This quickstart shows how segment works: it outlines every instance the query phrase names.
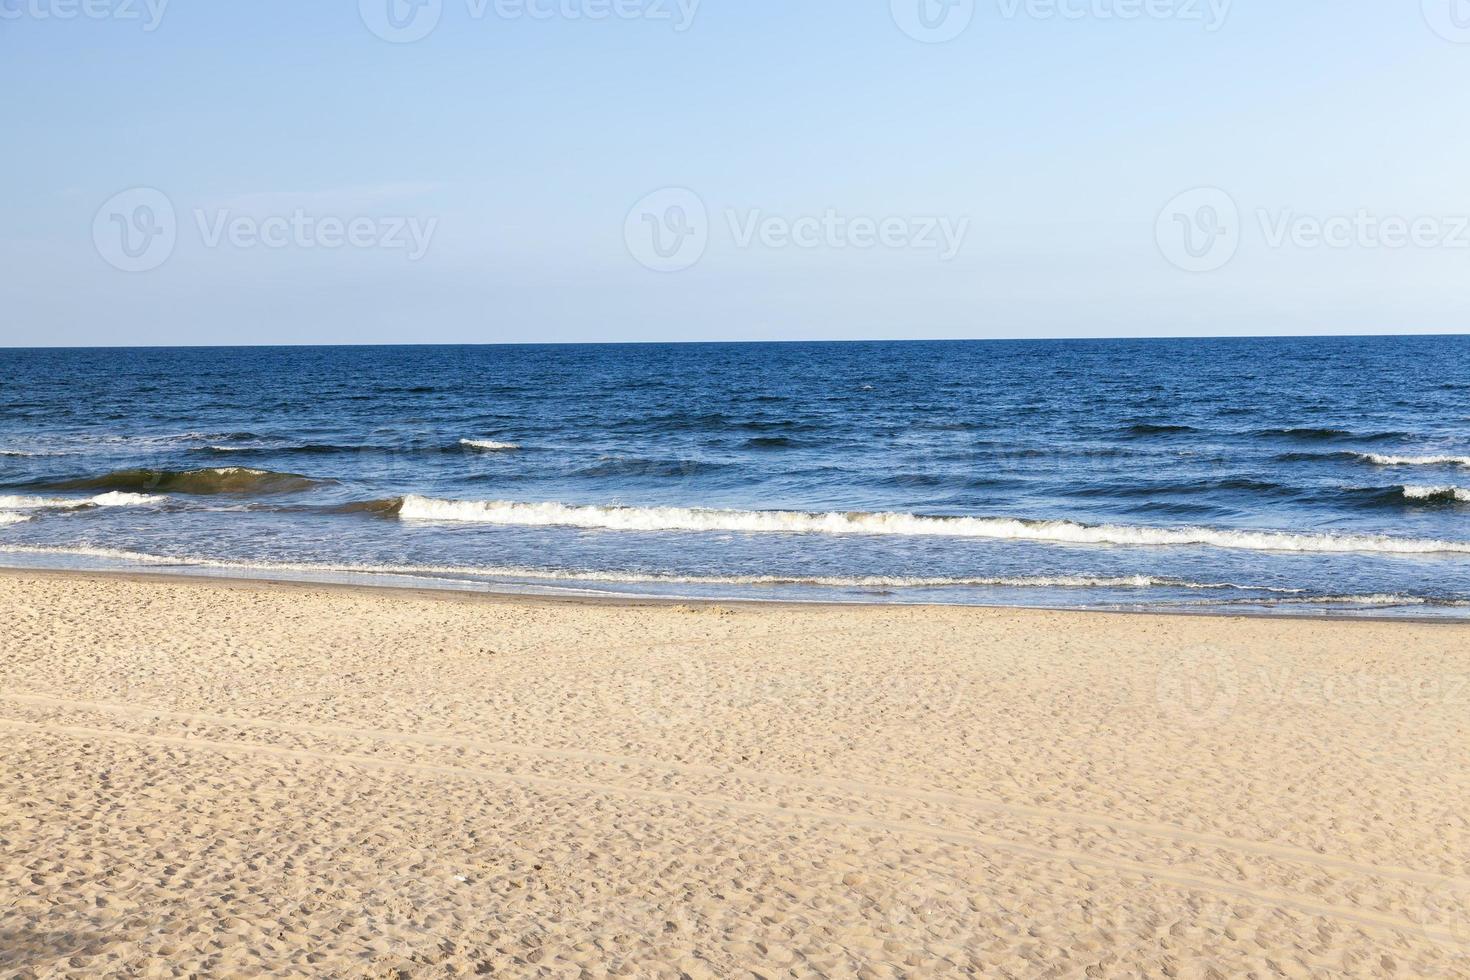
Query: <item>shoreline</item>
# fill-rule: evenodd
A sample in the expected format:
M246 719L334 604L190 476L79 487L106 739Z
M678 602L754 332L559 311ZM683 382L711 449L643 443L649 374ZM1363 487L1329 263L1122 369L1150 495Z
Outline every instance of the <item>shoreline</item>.
M496 583L476 582L474 588L415 586L382 582L334 581L253 574L231 575L212 569L191 572L0 565L0 577L49 577L170 583L197 583L258 589L326 589L335 591L383 593L468 602L514 603L630 607L716 607L825 609L976 610L1100 616L1155 616L1194 619L1390 623L1438 626L1470 626L1470 614L1459 616L1390 615L1370 612L1302 612L1247 609L1231 612L1215 606L1192 610L1161 608L1094 608L1071 606L920 602L804 600L781 598L720 598L581 591L576 594L495 588ZM386 573L384 577L416 577ZM363 578L375 573L355 573Z

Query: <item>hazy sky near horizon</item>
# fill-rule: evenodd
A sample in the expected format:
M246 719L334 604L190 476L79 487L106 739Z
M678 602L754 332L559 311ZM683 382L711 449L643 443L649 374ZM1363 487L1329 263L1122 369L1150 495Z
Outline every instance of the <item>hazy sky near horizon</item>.
M1470 0L1275 3L1216 0L363 0L226 4L180 0L0 0L1 155L0 345L817 339L1443 332L1470 332L1470 131L1463 97L1470 74Z

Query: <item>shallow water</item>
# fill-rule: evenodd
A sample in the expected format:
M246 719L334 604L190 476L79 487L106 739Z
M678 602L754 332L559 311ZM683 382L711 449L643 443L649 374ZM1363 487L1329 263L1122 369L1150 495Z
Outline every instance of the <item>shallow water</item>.
M1236 339L1232 340L458 347L0 350L0 562L35 566L168 568L330 578L394 575L393 582L740 598L1470 615L1470 338Z

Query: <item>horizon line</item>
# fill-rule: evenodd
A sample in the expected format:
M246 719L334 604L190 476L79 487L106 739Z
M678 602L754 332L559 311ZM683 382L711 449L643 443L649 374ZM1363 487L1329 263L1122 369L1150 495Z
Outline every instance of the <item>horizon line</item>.
M693 340L563 341L501 341L398 343L327 343L111 344L0 345L0 351L77 350L180 350L358 348L364 349L397 348L647 346L712 346L802 344L843 344L1077 342L1266 340L1397 339L1421 337L1470 337L1470 331L1421 331L1398 333L1285 334L1147 335L1026 337L1020 336L970 338L942 337L898 338L822 338Z

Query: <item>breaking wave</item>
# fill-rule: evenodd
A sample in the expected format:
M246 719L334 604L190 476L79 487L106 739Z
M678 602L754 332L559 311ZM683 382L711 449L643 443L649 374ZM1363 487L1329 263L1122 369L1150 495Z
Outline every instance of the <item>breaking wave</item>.
M1404 486L1402 490L1404 496L1407 500L1433 502L1470 502L1470 489L1451 486Z
M466 448L489 452L508 452L522 449L518 443L500 442L489 440L460 439L460 445Z
M1429 455L1411 456L1387 455L1368 453L1353 453L1354 458L1380 466L1457 466L1470 468L1470 456L1442 455Z
M6 526L27 521L31 519L31 515L7 512L0 512L0 526Z
M161 503L165 498L159 496L113 491L86 498L49 497L14 495L0 496L0 508L15 510L50 509L74 509L93 506L100 507L142 506Z
M1340 535L1191 527L1169 528L1117 525L1088 525L1062 520L1045 521L984 517L927 516L902 513L816 513L777 511L714 510L676 507L587 506L503 501L447 500L411 495L379 505L378 511L411 521L469 522L508 526L563 527L625 531L715 531L757 533L929 536L1030 541L1065 544L1140 546L1205 546L1256 551L1334 553L1361 552L1392 554L1470 553L1470 542L1371 535Z
M90 501L83 499L13 495L0 496L0 508L15 509L66 508L84 506Z
M1438 505L1470 502L1470 489L1447 485L1442 486L1420 485L1394 485L1383 487L1344 487L1333 490L1332 494L1343 499L1357 502L1360 506L1399 509L1410 506Z

